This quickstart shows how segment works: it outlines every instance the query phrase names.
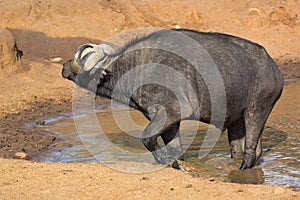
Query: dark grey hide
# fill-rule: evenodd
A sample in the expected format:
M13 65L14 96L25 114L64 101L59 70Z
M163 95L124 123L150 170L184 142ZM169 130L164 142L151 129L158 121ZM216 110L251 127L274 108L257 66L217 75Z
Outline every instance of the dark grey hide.
M262 46L244 39L219 33L204 33L191 30L179 29L168 29L158 31L132 41L118 50L115 50L108 45L103 44L99 45L87 44L80 46L76 52L74 58L64 63L62 73L63 77L72 80L82 87L95 91L97 95L113 99L119 102L124 103L142 112L150 122L144 131L142 141L146 148L151 152L158 163L163 164L173 163L173 167L178 167L176 159L182 159L182 152L179 129L181 120L198 120L207 123L211 123L211 99L209 90L205 80L211 75L209 65L206 72L200 73L195 68L190 61L175 53L164 49L153 48L153 43L164 44L164 36L176 32L192 39L204 48L213 60L223 80L226 96L226 106L224 123L219 128L223 130L228 129L228 136L232 157L244 156L240 170L254 167L262 152L261 143L261 137L265 123L273 107L281 94L283 86L283 77L278 67ZM152 83L145 84L140 87L133 89L134 81L157 79L157 77L176 89L176 94L169 88L163 85ZM124 79L121 86L118 81L128 72L138 66L143 66L156 63L156 67L149 67L141 72ZM180 40L169 38L168 45L177 49L187 44L181 44ZM182 77L175 77L167 72L159 69L160 66L167 66L179 73ZM159 135L167 146L166 152L160 148L157 142ZM217 79L211 87L216 89L221 83ZM191 91L185 84L189 84L196 96L192 95Z

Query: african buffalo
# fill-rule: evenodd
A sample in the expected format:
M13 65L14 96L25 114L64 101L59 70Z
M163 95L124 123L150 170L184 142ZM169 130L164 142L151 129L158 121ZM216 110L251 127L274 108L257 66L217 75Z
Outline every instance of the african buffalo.
M228 129L228 136L232 157L243 156L241 170L254 167L262 152L261 143L261 137L265 123L273 107L280 96L283 88L283 76L276 64L263 47L248 40L226 34L216 33L207 33L184 29L162 29L137 38L120 48L115 50L110 44L83 44L77 50L73 58L64 63L62 73L63 77L73 81L80 86L95 92L100 96L106 97L122 103L127 104L143 113L150 122L144 131L142 141L145 146L153 155L156 161L161 164L173 163L173 167L178 167L177 159L182 159L182 152L179 129L181 120L197 120L215 125L222 130ZM157 136L161 136L167 148L166 150L161 149L157 142ZM219 115L224 115L224 120L212 120L212 114Z

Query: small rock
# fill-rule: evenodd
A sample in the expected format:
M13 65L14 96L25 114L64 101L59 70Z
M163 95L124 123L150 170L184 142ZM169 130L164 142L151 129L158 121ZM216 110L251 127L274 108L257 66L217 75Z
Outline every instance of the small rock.
M14 155L22 159L26 158L27 154L23 152L18 152Z
M45 125L45 121L43 120L36 122L36 125Z
M286 189L282 188L283 187L279 187L275 189L274 192L275 195L281 194L285 193Z
M142 177L142 180L149 180L149 178L147 177Z
M268 23L266 14L261 10L257 8L250 8L249 10L249 14L248 19L247 26L251 28L259 28L264 26Z
M62 61L63 59L60 57L54 57L49 59L51 60L49 61L56 63L58 63Z

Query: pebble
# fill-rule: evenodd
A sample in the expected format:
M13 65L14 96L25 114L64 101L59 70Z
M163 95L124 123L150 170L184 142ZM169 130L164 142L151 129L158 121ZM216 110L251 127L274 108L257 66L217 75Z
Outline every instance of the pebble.
M43 120L36 122L36 125L45 125L45 121Z
M281 187L277 187L274 191L274 194L277 195L285 193L286 189L285 189Z
M49 61L56 63L58 63L62 61L63 59L60 57L54 57L49 59L51 60Z
M23 159L28 155L26 153L22 152L18 152L14 154L16 155L15 156L19 157L19 158Z

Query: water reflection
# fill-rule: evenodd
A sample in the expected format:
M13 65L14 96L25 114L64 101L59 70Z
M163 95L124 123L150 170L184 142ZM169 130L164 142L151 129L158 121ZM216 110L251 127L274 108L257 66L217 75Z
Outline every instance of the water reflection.
M234 183L247 184L261 184L265 183L264 174L263 170L260 168L255 168L251 169L242 171L238 170L234 170L229 172L227 180L230 182Z

